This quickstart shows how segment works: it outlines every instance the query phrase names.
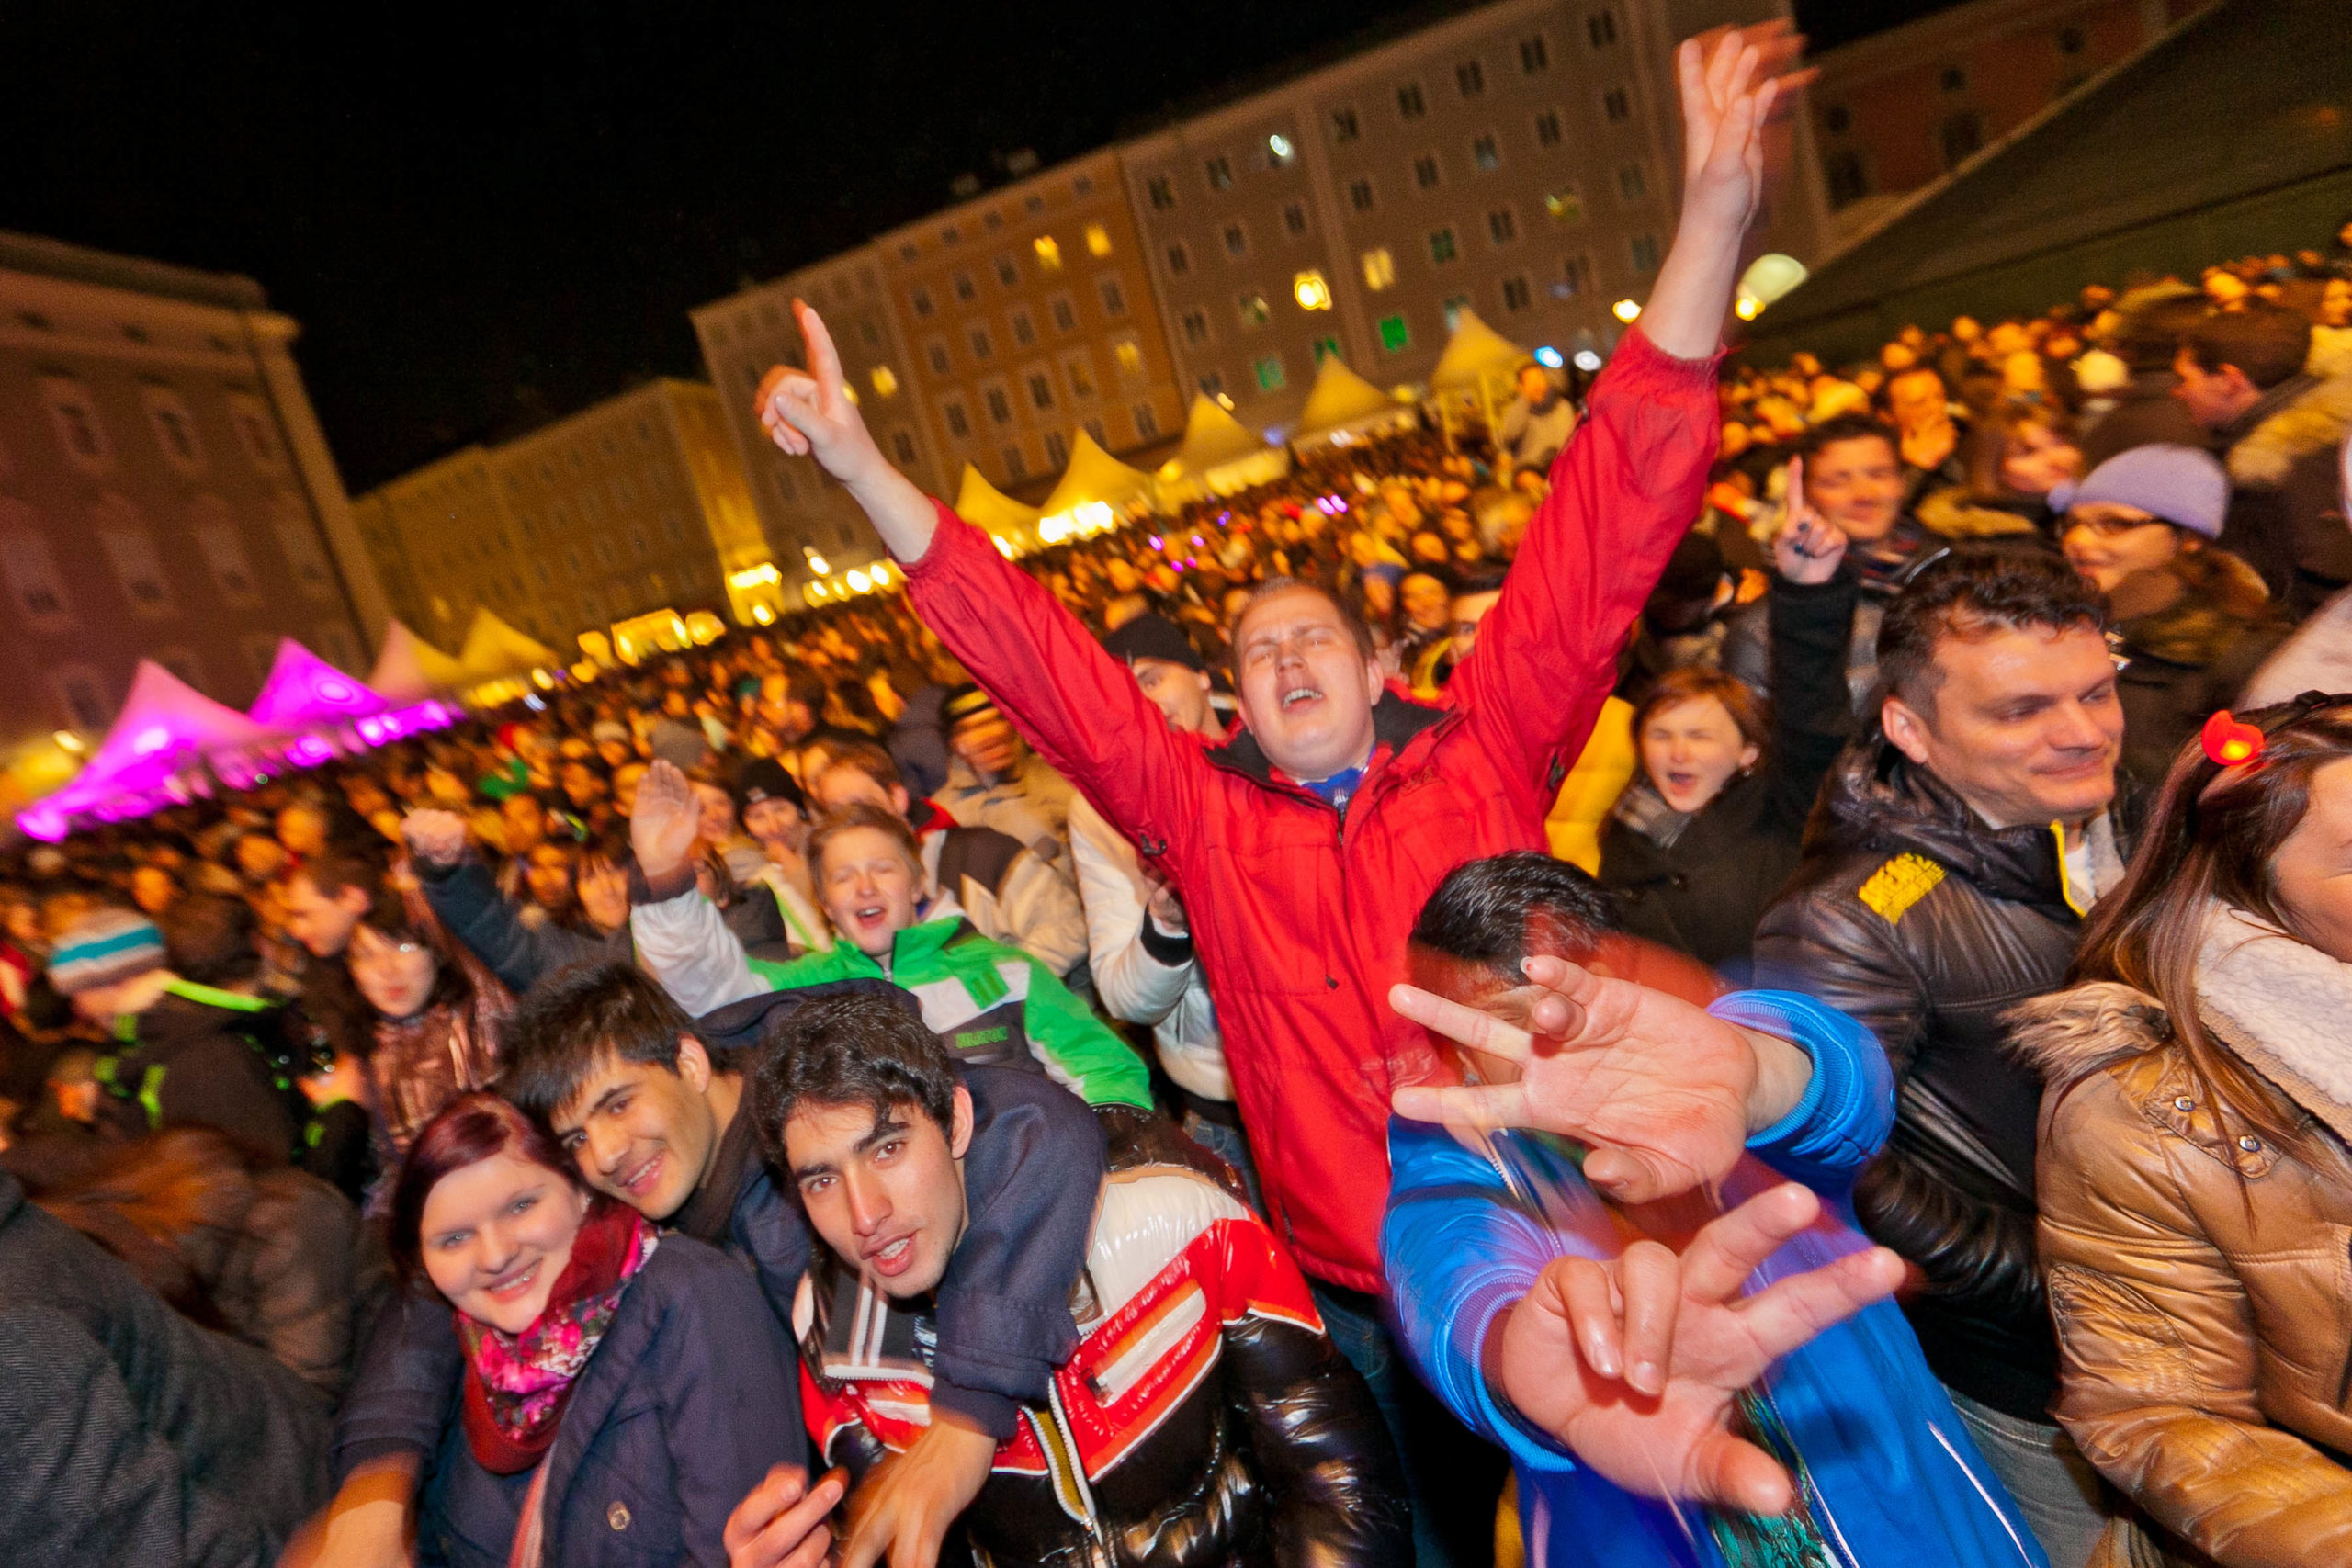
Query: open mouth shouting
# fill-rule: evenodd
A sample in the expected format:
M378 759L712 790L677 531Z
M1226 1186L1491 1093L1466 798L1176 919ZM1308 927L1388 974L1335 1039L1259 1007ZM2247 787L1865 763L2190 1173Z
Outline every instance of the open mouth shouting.
M1308 682L1303 682L1287 687L1281 693L1279 700L1282 710L1286 713L1293 712L1322 700L1325 694L1319 687Z

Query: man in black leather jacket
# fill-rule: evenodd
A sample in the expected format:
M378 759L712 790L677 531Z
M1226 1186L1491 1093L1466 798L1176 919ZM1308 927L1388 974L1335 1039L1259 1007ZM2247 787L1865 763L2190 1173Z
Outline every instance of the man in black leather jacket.
M1904 1307L1929 1360L2059 1565L2081 1562L2066 1542L2096 1534L2098 1488L2046 1413L2056 1386L2055 1343L2035 1253L2034 1148L2041 1085L2006 1049L2008 1009L2062 985L2089 903L2119 876L2129 848L2115 801L2122 718L2098 594L2055 558L1970 551L1930 565L1892 603L1881 632L1879 722L1844 754L1824 784L1798 873L1763 919L1755 947L1758 985L1796 989L1832 1004L1874 1031L1896 1071L1899 1114L1887 1147L1858 1183L1854 1205L1866 1231L1915 1267Z
M979 1561L1104 1568L1215 1568L1241 1562L1291 1568L1404 1568L1411 1554L1409 1517L1396 1454L1366 1383L1329 1342L1302 1276L1268 1228L1162 1118L1123 1108L1102 1109L1112 1153L1072 1308L1082 1339L1044 1398L1023 1402L1021 1426L1003 1439L964 1520ZM967 1164L1014 1132L974 1128L971 1100L941 1042L919 1020L882 998L845 996L808 1003L784 1026L752 1077L752 1111L777 1168L795 1185L820 1247L794 1312L810 1383L804 1413L826 1462L846 1463L856 1475L892 1462L930 1424L936 1288L952 1266L967 1269L998 1244L967 1229Z

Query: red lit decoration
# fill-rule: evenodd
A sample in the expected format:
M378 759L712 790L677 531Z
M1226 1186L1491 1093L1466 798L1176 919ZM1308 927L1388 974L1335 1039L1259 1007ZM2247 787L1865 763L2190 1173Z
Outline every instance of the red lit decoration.
M2222 709L2212 713L2200 730L2200 742L2205 754L2217 764L2226 767L2241 765L2257 757L2267 739L2257 727L2240 721L2230 710Z

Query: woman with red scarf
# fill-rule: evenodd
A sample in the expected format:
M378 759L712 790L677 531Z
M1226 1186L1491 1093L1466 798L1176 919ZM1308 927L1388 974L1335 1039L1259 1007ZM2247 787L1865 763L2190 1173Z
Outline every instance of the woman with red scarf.
M775 1465L804 1466L794 1351L747 1269L716 1249L658 1229L632 1210L583 1190L572 1165L544 1131L496 1095L470 1092L452 1101L417 1134L390 1202L390 1241L404 1279L429 1281L453 1310L468 1362L460 1403L419 1506L418 1557L466 1568L727 1562L723 1534L728 1515Z

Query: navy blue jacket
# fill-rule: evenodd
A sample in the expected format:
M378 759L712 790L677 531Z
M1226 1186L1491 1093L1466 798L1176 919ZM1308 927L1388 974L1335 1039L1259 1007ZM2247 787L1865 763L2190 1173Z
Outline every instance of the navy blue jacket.
M487 866L470 858L446 871L422 860L415 863L425 900L445 929L465 944L514 996L520 997L543 976L571 964L632 959L633 950L627 925L601 939L553 921L536 928L525 924L519 908L501 892Z
M744 1263L683 1235L669 1235L628 1287L614 1320L579 1379L546 1458L542 1562L571 1568L629 1568L653 1562L724 1567L723 1529L729 1513L776 1462L804 1462L797 1372L791 1345ZM496 1476L473 1460L458 1423L450 1420L421 1510L418 1539L421 1562L459 1568L502 1568L507 1561L532 1472Z

